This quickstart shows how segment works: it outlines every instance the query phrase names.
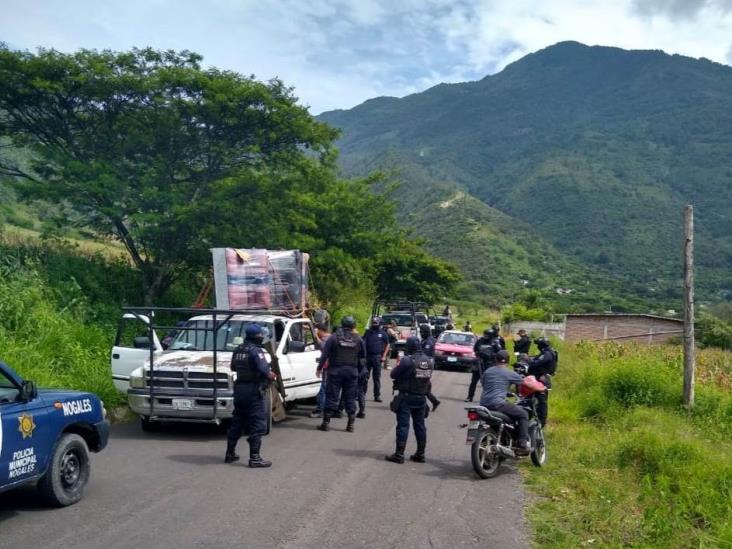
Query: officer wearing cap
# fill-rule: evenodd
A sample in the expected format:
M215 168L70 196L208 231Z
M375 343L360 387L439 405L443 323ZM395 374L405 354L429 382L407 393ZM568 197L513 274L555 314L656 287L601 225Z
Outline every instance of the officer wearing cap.
M401 359L398 366L391 372L391 376L399 393L397 404L396 448L393 454L385 456L385 460L400 464L404 462L404 457L409 431L409 421L411 417L417 443L417 452L410 456L410 460L419 463L425 463L426 435L425 417L426 409L426 396L430 389L431 378L434 365L433 359L427 356L422 349L419 338L413 336L406 339L407 355Z
M364 332L363 338L366 350L366 362L367 372L360 383L360 395L359 404L362 404L361 399L364 399L368 389L368 383L369 377L373 377L373 387L374 401L378 402L382 402L381 395L381 371L382 365L386 359L389 348L389 335L381 328L381 318L375 315L371 320L369 329ZM364 412L364 407L362 406L358 417L362 417Z
M225 463L233 463L240 459L234 450L243 431L247 434L250 452L249 467L256 468L270 467L272 463L263 459L260 454L262 436L266 433L267 426L266 393L269 389L268 382L275 379L275 375L270 369L261 347L264 335L263 329L258 324L248 324L245 330L246 339L232 353L231 369L237 374L234 386L234 405L233 420L227 436L227 444Z
M359 375L365 368L365 360L366 352L364 343L361 337L354 331L356 324L353 316L344 316L341 322L341 327L330 336L324 345L317 370L320 375L324 364L328 362L328 375L326 387L326 404L323 416L322 422L317 428L322 431L328 431L331 418L337 413L342 393L344 400L345 408L348 415L347 432L353 432L356 415L356 403Z

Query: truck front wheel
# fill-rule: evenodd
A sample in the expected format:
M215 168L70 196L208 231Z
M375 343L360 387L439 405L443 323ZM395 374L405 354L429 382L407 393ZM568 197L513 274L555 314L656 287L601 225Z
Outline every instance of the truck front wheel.
M84 489L90 476L90 464L88 448L83 438L76 434L68 433L61 436L51 457L47 471L39 481L38 486L41 497L52 505L61 507L76 503L82 498Z

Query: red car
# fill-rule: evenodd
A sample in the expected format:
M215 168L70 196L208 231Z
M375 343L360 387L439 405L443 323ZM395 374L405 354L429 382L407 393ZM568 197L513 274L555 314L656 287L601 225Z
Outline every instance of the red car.
M452 330L442 332L437 340L434 353L435 368L442 367L447 367L469 369L479 361L473 350L474 345L477 340L477 336L472 333Z

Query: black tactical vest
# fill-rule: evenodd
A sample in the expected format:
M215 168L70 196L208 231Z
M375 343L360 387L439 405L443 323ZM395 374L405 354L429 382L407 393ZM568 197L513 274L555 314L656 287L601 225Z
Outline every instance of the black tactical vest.
M430 392L430 385L433 368L433 359L421 352L419 352L405 358L412 361L413 369L409 378L400 384L400 391L409 393L425 395Z
M231 364L231 369L237 373L237 383L252 382L260 382L261 376L250 358L250 351L257 346L250 342L245 342L237 347L233 352Z
M359 338L350 331L347 332L342 329L338 329L334 335L336 339L331 358L331 367L336 366L350 366L357 367L359 362L360 345Z

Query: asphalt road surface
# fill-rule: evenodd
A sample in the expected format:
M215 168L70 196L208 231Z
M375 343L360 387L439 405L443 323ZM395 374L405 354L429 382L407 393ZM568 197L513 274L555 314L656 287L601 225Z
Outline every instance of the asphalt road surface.
M333 419L328 434L315 430L319 420L306 417L310 407L298 407L264 439L262 455L275 463L271 469L250 469L245 465L248 448L244 438L240 443L241 464L224 465L225 433L209 425L172 424L160 433L144 434L137 423L115 425L106 451L92 455L92 476L82 502L64 509L49 509L38 502L32 487L0 494L0 547L18 549L44 547L105 548L276 548L387 548L526 547L530 544L523 515L524 496L519 471L506 465L497 478L479 481L472 469L464 430L456 427L465 420L464 402L470 374L436 371L433 392L443 401L439 410L428 418L427 464L394 464L384 461L384 454L393 452L395 417L388 409L389 389L383 392L384 403L367 402L367 418L357 421L355 434L345 433L346 419ZM414 452L415 443L411 429L407 453ZM390 389L390 379L381 384Z

